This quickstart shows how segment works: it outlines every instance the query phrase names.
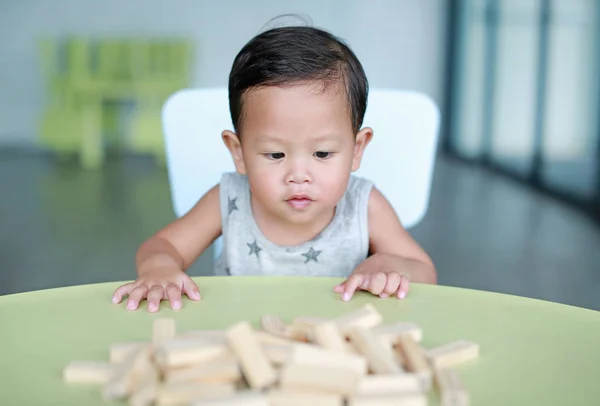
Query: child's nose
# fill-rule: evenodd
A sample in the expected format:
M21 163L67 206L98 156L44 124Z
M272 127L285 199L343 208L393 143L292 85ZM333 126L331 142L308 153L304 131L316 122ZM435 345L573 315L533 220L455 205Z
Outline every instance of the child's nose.
M312 182L312 177L309 169L307 165L299 163L296 163L290 168L286 177L286 183L294 183L299 184Z

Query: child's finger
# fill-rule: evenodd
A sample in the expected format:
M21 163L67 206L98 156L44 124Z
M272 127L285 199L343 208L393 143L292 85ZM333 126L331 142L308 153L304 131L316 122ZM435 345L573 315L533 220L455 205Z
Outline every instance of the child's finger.
M354 293L363 283L365 276L364 274L352 274L345 283L344 289L343 291L342 300L346 301L350 300Z
M169 284L166 288L166 292L167 296L170 301L171 305L171 308L175 310L181 309L182 305L181 296L181 288L173 284Z
M200 300L201 298L198 287L194 281L190 278L188 278L184 280L183 285L183 289L184 293L186 293L189 298L193 300Z
M347 285L347 280L339 284L334 287L334 292L337 293L343 293L345 289L346 283ZM361 285L357 288L360 289L367 290L369 282L369 278L368 275L364 274L363 281Z
M383 291L380 295L380 297L384 298L388 297L396 292L399 288L401 281L401 275L396 272L389 272L387 275L387 280Z
M410 289L410 282L407 276L402 276L400 286L398 290L397 297L400 299L404 299L407 295Z
M140 301L147 295L148 291L148 287L142 284L138 286L130 292L129 297L127 303L127 310L133 310L137 309Z
M376 272L370 276L370 280L368 285L368 289L373 295L378 295L382 293L386 285L387 279L387 275L383 272Z
M147 296L147 307L149 312L154 312L158 311L161 299L164 297L164 288L160 285L154 285L150 290Z
M131 291L135 288L135 283L131 282L133 283L128 283L117 288L113 294L112 301L114 303L120 303L125 295L129 295Z

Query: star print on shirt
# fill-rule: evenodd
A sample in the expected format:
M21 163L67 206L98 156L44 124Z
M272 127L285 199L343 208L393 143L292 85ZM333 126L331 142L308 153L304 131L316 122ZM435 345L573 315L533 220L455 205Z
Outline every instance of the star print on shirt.
M318 257L322 251L320 250L314 250L313 247L311 247L308 252L300 254L306 258L305 264L312 260L316 262L318 262Z
M247 255L251 256L252 254L256 254L257 259L259 257L259 253L262 249L260 248L255 240L252 244L248 243L247 244L250 249L249 254Z
M239 210L236 203L237 199L237 197L236 197L232 199L228 197L228 212L229 216L234 210Z

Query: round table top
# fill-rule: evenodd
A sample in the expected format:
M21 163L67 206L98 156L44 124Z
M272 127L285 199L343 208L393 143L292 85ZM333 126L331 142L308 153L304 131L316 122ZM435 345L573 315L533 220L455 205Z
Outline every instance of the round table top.
M600 400L600 312L560 304L489 292L430 285L412 284L408 299L381 299L362 291L345 303L331 290L340 279L299 277L203 277L195 278L204 297L199 303L185 299L183 310L173 311L165 301L158 313L148 313L145 306L135 311L125 311L125 302L115 305L111 303L112 291L122 283L97 284L30 292L0 297L0 383L0 405L102 405L99 386L67 384L62 381L62 369L72 360L108 361L108 346L120 342L150 340L153 320L162 316L175 317L179 332L203 329L223 329L240 320L247 320L257 327L261 314L278 314L286 322L297 316L337 317L370 302L383 314L384 324L400 321L417 323L423 330L423 347L428 348L459 339L474 341L480 345L480 357L455 367L470 395L472 405L568 405L591 404ZM432 396L429 404L438 405L437 396Z

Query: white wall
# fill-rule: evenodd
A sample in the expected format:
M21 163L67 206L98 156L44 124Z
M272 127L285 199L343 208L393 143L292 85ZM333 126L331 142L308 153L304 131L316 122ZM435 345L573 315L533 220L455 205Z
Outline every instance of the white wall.
M34 144L36 137L36 128L45 97L44 84L37 58L36 41L43 36L63 36L69 34L107 36L143 34L154 35L191 35L197 44L193 86L225 86L232 61L236 53L272 17L286 13L302 13L308 15L316 26L322 27L347 40L364 65L372 87L392 87L416 90L427 94L440 104L442 100L444 59L446 4L439 0L304 0L285 1L271 0L171 0L105 0L101 1L83 0L0 0L0 144Z

